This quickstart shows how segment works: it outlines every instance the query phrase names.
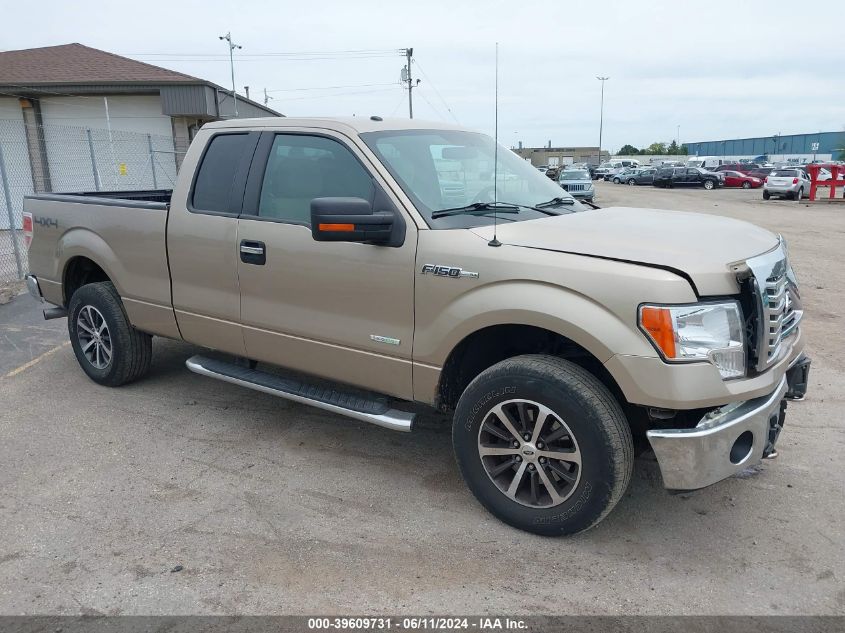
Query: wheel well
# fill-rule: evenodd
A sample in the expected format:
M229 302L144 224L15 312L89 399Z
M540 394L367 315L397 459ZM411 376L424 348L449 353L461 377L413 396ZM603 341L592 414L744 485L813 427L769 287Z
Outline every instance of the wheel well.
M467 336L452 351L442 369L435 404L442 411L453 411L462 393L476 376L488 368L505 359L524 354L540 353L565 358L588 370L605 385L624 407L627 403L614 379L601 362L586 349L562 335L542 328L524 325L509 324L488 327Z
M66 266L63 281L63 287L65 307L69 304L71 298L76 291L84 285L91 283L106 281L110 281L109 277L101 267L91 260L82 256L78 256L71 259Z

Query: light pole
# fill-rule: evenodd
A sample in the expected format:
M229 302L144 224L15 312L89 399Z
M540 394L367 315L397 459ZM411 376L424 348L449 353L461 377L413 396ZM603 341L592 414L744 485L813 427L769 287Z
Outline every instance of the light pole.
M676 128L677 128L676 139L676 144L680 149L680 125L677 125Z
M231 33L227 32L226 36L219 36L219 40L226 40L229 48L230 64L232 87L232 91L234 103L234 116L238 117L237 98L234 75L233 54L233 49L242 49L242 46L232 42Z
M601 162L602 136L603 130L603 104L604 86L605 82L610 78L608 77L599 76L595 77L601 82L601 94L600 117L599 147L598 150L598 163L600 166Z

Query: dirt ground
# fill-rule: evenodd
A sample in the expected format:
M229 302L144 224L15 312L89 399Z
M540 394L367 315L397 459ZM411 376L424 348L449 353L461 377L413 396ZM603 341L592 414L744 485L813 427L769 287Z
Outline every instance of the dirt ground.
M431 417L409 435L392 432L191 374L183 365L196 347L158 339L149 378L115 391L95 385L84 376L65 341L65 320L43 322L33 299L21 295L0 311L0 614L476 613L545 614L845 614L844 474L845 330L843 323L845 208L761 200L760 191L665 190L599 183L599 204L679 209L741 218L785 234L802 289L808 350L814 361L807 401L790 404L778 459L697 493L671 496L665 492L652 462L639 459L631 487L613 513L593 531L567 539L540 538L511 529L485 513L464 486L451 455L449 428Z

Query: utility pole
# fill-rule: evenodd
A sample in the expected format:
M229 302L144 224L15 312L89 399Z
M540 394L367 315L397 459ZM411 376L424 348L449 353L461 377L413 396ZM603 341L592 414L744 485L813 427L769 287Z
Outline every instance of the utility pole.
M413 48L406 48L405 53L407 60L407 64L402 70L400 77L401 83L407 83L408 94L409 96L409 118L413 119L413 111L412 92L413 88L419 85L420 81L418 78L414 84L411 67L412 62Z
M598 152L598 160L599 166L601 163L602 137L603 129L603 104L604 86L609 77L598 76L596 77L601 83L601 94L600 117L599 147Z
M219 40L226 40L229 48L230 64L232 87L232 91L234 102L234 116L238 117L237 98L234 73L233 54L233 49L242 49L242 46L235 44L232 40L230 31L224 36L219 36Z
M268 104L268 101L273 99L273 97L269 96L266 87L265 87L263 93L264 91L264 97L263 102L265 106Z

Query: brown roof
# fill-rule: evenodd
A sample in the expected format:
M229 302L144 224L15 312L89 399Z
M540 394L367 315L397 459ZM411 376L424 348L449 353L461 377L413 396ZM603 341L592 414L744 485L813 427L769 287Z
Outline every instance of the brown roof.
M206 82L191 76L96 49L77 43L64 45L0 52L0 84L25 85L42 84L135 83Z

